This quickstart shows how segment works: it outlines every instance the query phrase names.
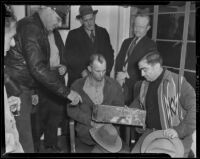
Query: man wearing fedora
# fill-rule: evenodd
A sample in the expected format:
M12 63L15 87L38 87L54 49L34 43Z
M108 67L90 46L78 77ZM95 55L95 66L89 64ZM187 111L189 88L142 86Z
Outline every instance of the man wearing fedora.
M150 130L162 130L163 135L160 134L159 136L164 136L167 138L172 139L179 138L183 145L184 149L183 156L188 157L191 147L193 141L191 136L196 128L196 96L195 92L193 88L187 81L184 77L177 74L166 69L161 66L163 61L161 55L156 51L152 51L147 54L141 58L138 64L141 74L145 79L145 80L137 82L135 88L135 98L130 107L133 107L146 110L146 129L144 130L139 128L135 128L139 136L144 133L144 136ZM136 144L132 152L138 154L142 143L143 134ZM158 144L165 147L162 148L168 149L165 145L169 145L165 142L162 142L166 144Z
M76 105L81 99L80 95L76 92L68 89L65 85L50 68L50 51L51 51L49 42L48 37L49 32L51 32L56 28L61 26L63 16L67 12L67 8L59 9L56 6L52 7L43 6L35 13L32 16L21 19L18 23L16 31L17 31L15 39L16 45L10 51L7 57L5 71L9 76L16 80L20 87L22 91L20 97L22 102L21 105L20 116L16 116L16 123L19 133L19 138L25 153L34 153L32 134L30 117L32 106L32 102L31 97L34 89L43 87L51 91L65 99L68 99L72 101L72 104Z
M80 27L73 30L69 31L68 36L65 43L65 47L66 51L64 57L67 60L69 76L69 85L77 79L87 75L87 68L90 56L95 53L102 54L105 58L107 62L107 66L106 75L108 75L109 76L113 66L114 62L114 51L112 48L109 35L106 29L95 24L96 16L98 10L93 10L91 6L84 5L79 7L79 15L76 16L77 20L79 20L81 24L81 26Z
M69 117L76 121L76 126L75 128L77 136L76 139L76 144L78 148L79 146L79 151L84 152L91 152L94 147L95 147L96 143L91 136L89 130L92 128L97 128L103 125L92 120L92 114L94 107L94 105L99 104L108 105L112 105L117 107L124 106L124 101L121 87L117 81L107 76L105 76L106 72L106 61L104 57L100 54L93 54L90 58L89 67L88 65L89 75L80 79L76 80L71 86L75 91L79 92L83 100L83 102L75 107L69 105L67 108ZM116 126L117 130L119 128ZM105 135L104 139L107 137Z

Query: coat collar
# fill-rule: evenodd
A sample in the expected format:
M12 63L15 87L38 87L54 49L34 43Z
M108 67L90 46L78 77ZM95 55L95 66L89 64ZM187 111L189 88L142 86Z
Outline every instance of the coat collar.
M48 32L43 23L38 13L37 12L33 14L33 16L37 22L44 31L44 33L48 35Z

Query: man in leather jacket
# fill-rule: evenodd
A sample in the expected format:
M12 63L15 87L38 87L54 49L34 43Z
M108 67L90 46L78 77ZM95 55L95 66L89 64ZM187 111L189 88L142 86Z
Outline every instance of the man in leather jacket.
M48 39L48 33L61 25L62 17L67 11L63 9L58 9L56 5L54 8L45 6L43 6L35 13L30 17L26 17L19 21L17 27L17 33L15 39L17 44L10 51L7 56L5 72L19 83L22 93L20 97L22 101L20 116L16 117L16 121L17 127L19 131L20 141L25 152L30 153L34 152L33 147L30 116L32 105L31 101L32 89L41 85L46 87L51 91L64 98L71 100L73 105L75 105L82 101L80 96L76 91L71 90L63 84L54 72L50 70L49 57L50 59L50 47Z

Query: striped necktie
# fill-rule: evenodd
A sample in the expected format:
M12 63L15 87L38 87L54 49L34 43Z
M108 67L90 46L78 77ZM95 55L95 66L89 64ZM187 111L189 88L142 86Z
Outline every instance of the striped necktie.
M90 38L93 43L95 41L95 37L93 29L92 31L91 29Z
M136 37L132 40L131 44L130 44L128 49L127 52L124 65L126 65L128 61L129 56L132 54L134 48L135 48L137 40L138 40L138 37Z

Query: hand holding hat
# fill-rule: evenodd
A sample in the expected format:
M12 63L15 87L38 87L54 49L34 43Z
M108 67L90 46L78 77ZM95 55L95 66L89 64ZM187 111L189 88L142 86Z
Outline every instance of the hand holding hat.
M165 136L169 138L173 138L171 139L178 137L178 132L177 134L176 130L170 128L165 130L164 131L164 136Z
M178 137L170 138L165 136L166 134L166 132L174 132L168 129L170 131L167 131L164 133L165 130L160 130L154 131L150 133L145 136L143 141L141 145L141 153L162 153L170 155L172 157L183 157L184 155L184 148L183 144L179 138Z

